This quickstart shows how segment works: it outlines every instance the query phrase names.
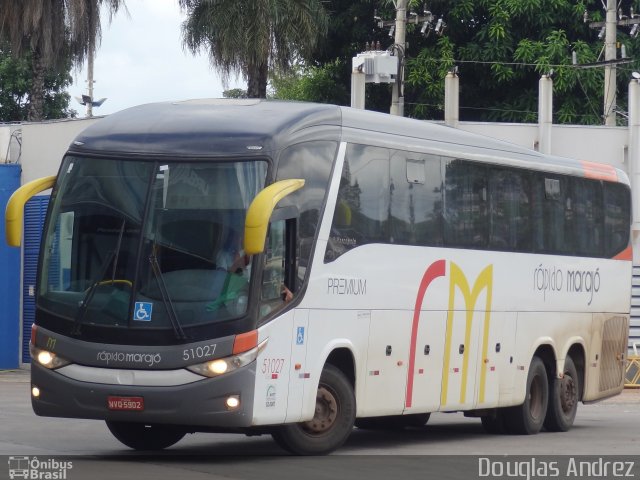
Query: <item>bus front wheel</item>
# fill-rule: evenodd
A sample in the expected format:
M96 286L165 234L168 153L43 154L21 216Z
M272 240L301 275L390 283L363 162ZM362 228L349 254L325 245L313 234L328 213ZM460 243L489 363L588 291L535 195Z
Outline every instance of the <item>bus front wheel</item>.
M560 432L565 432L569 430L574 422L578 406L579 398L579 379L575 365L571 357L568 356L565 360L564 371L561 379L554 379L551 381L549 394L549 406L544 423L545 429L549 431Z
M538 433L541 429L547 413L549 385L545 366L542 360L537 356L532 359L527 378L525 402L521 405L507 408L504 412L505 418L505 427L509 433L528 435Z
M326 454L341 446L346 440L352 431L355 419L356 407L355 397L352 385L345 375L335 366L327 364L322 372L317 392L314 417L308 421L276 427L272 432L273 438L281 447L296 455L317 455Z
M125 445L136 450L160 450L172 446L184 437L186 433L184 430L166 425L148 425L141 423L137 423L106 421L107 426L116 439Z

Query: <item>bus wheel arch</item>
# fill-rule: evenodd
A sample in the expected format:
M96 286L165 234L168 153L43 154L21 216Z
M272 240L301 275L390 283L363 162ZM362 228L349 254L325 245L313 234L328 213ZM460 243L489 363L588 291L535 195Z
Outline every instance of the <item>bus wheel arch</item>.
M573 425L577 411L579 401L581 400L584 389L584 368L585 362L584 351L581 345L575 344L570 349L565 358L562 375L557 375L549 378L549 401L547 413L544 423L546 431L563 432L568 431Z
M352 351L345 347L340 347L331 351L325 362L325 366L328 364L332 365L339 369L349 380L355 392L356 385L355 360Z

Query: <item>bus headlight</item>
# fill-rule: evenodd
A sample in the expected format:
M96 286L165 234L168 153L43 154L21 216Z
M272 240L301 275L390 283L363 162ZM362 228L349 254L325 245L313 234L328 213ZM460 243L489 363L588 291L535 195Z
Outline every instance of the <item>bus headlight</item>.
M30 344L30 354L32 358L40 365L48 369L56 369L64 366L69 364L70 362L67 360L50 351L36 347L32 344Z
M256 360L257 356L266 346L267 340L265 340L257 346L245 352L218 359L213 360L198 364L193 365L186 367L188 370L206 377L215 377L238 369Z

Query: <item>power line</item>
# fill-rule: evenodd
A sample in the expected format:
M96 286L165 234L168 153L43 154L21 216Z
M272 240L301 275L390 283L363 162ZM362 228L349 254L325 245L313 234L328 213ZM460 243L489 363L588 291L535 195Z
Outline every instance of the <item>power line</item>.
M619 59L611 61L605 61L582 64L547 64L543 65L535 63L519 62L493 61L470 60L450 59L451 58L441 59L433 58L430 60L441 63L471 64L513 66L542 67L560 68L562 67L576 69L583 69L603 67L614 64L629 64L636 61L632 58Z

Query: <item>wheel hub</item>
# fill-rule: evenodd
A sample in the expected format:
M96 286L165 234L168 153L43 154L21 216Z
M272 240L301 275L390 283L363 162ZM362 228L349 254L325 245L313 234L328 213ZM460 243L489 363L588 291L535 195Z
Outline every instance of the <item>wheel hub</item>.
M309 432L315 434L320 434L330 430L336 420L338 413L338 405L335 397L325 386L320 386L317 393L315 413L313 419L304 423L304 428Z
M576 404L577 400L577 391L576 384L571 376L565 375L561 381L560 388L560 399L562 410L565 412L569 412L573 409Z

